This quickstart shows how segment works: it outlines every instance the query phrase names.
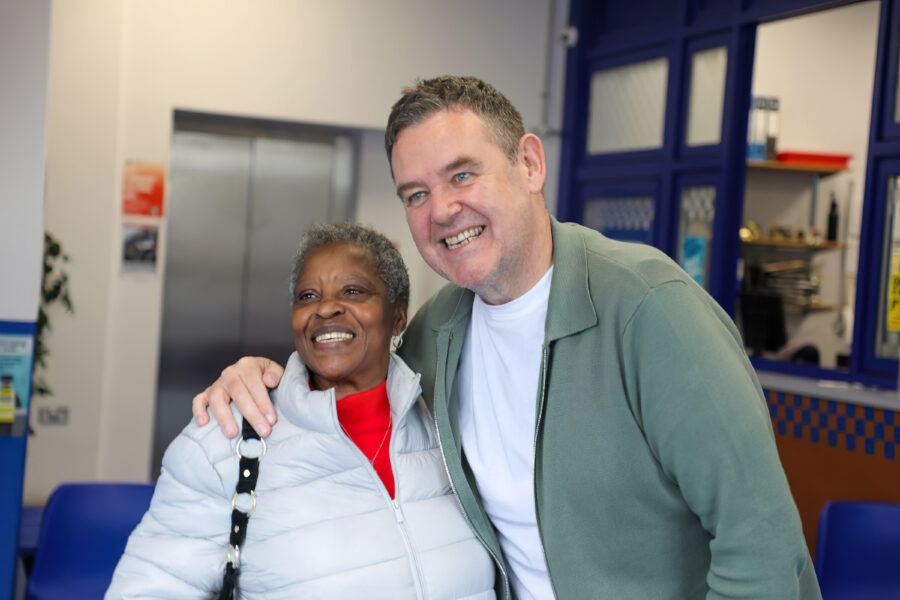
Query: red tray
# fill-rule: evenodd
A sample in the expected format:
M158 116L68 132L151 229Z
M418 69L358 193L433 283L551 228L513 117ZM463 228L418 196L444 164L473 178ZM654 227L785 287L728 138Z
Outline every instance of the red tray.
M776 154L778 162L790 164L801 164L843 168L847 167L848 162L852 155L848 154L835 154L787 151L789 152L780 152Z

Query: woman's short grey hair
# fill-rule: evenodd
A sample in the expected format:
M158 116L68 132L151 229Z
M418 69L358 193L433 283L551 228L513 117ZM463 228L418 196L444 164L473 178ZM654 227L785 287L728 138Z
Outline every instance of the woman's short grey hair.
M349 222L335 224L315 224L306 231L301 239L294 258L289 281L289 292L292 302L299 275L310 252L318 247L337 242L350 242L370 251L375 258L376 272L388 288L389 301L393 306L400 302L408 303L410 289L407 269L401 255L388 238L374 229Z

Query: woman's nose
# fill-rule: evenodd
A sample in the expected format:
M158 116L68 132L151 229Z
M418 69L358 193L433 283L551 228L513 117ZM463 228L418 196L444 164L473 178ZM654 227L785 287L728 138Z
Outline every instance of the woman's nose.
M344 312L343 304L335 298L331 297L326 297L319 302L316 308L316 315L322 318L331 318Z

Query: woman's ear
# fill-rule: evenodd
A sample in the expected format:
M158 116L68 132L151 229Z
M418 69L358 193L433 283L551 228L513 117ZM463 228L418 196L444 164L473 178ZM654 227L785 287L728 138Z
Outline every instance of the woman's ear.
M394 325L392 331L392 335L395 336L400 335L405 330L407 323L407 302L398 302L394 307Z

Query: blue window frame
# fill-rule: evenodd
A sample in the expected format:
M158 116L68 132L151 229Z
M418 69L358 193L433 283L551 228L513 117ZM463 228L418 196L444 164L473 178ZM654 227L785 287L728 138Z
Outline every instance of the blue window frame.
M656 210L659 194L659 185L657 181L649 180L634 182L599 182L585 187L581 203L582 207L580 222L599 231L608 237L615 239L655 245L659 237L659 225L664 220L659 219Z
M587 200L599 197L616 198L615 189L639 197L638 189L652 189L655 200L654 223L649 241L678 261L684 240L680 236L681 195L686 186L705 184L715 187L715 215L709 249L708 290L727 312L734 315L737 265L740 254L738 231L743 215L743 198L746 173L745 148L756 30L760 22L850 4L852 0L688 0L668 4L663 0L634 0L626 4L610 0L570 0L570 18L582 41L567 56L567 75L558 216L564 220L582 221ZM851 380L888 387L897 386L897 360L875 356L874 345L879 284L882 268L883 211L888 179L900 173L900 113L897 109L900 61L900 0L882 0L873 105L861 234L854 334L849 372L754 360L758 368L811 377ZM601 69L635 63L655 57L667 57L668 67L663 142L659 148L629 152L590 154L586 151L592 75ZM687 145L686 140L692 61L695 53L724 45L727 55L722 126L718 143Z
M660 224L668 229L668 235L674 240L675 246L674 258L699 284L712 293L719 282L713 280L712 275L717 267L717 262L721 256L720 247L731 242L726 235L726 239L719 239L717 221L722 219L720 173L712 172L679 174L675 180L675 208L668 222Z
M727 61L729 51L729 32L725 31L690 40L686 44L684 77L681 83L681 95L680 100L685 115L685 119L678 119L676 125L679 144L679 156L685 160L700 159L720 156L723 152L723 142L725 130L725 124L733 117L731 113L734 109L723 98L721 126L719 132L719 138L717 143L691 146L687 144L689 121L687 114L690 108L691 90L693 78L693 58L695 54L721 47L725 49ZM723 91L727 93L727 62L726 63L726 77Z

